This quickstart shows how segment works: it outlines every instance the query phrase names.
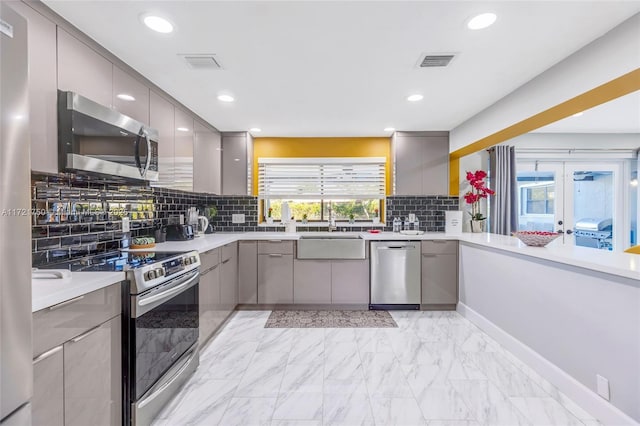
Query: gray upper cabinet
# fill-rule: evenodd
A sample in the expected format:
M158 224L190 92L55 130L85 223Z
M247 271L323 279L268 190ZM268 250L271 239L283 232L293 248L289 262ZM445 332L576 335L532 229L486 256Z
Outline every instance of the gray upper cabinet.
M194 118L182 109L175 107L175 133L174 168L174 188L189 191L193 191L193 169L194 163L193 159L194 151Z
M203 192L217 194L221 193L221 134L197 120L194 125L195 129L194 150L193 179L193 188L195 192Z
M112 104L115 109L124 114L144 124L149 124L149 88L116 66L113 66L113 93ZM128 96L134 99L122 99Z
M57 30L58 60L58 89L65 91L74 91L100 104L111 107L113 91L113 67L111 62L58 26Z
M175 127L175 113L173 104L152 90L150 93L150 114L149 125L158 131L159 135L159 144L158 148L159 162L159 180L152 186L167 187L172 187L174 179L174 173Z
M396 132L392 138L393 153L395 160L395 195L439 195L448 194L448 176L449 136L448 132Z
M250 135L245 132L234 132L232 133L222 133L222 193L225 195L247 195L248 191L250 170L248 167L251 139Z
M57 132L57 106L56 49L56 25L26 4L21 2L11 2L11 7L28 20L28 25L29 95L29 125L31 148L31 169L39 172L58 173Z

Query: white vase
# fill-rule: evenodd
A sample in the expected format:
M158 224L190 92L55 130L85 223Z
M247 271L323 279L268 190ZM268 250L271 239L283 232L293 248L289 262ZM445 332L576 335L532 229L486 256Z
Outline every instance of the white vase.
M380 222L380 218L378 217L374 217L373 216L372 221L374 224L378 224Z
M268 217L266 220L266 223L269 224L273 224L273 219L272 217Z
M480 220L473 220L473 218L470 222L470 226L472 234L473 233L480 233L485 232L484 229L486 219Z

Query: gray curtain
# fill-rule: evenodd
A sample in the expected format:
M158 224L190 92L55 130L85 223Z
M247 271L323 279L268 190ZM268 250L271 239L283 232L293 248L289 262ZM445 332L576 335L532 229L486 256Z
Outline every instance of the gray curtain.
M490 198L490 232L498 234L509 235L518 229L518 201L515 151L514 147L506 146L496 146L490 150L490 188L496 191L496 194Z

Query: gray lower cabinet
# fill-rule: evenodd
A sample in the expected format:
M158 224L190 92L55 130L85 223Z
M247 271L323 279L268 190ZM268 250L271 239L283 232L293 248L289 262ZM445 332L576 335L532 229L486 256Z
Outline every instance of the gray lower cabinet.
M222 247L221 274L221 291L220 295L222 308L227 314L232 312L238 303L238 259L237 250L238 244L235 242L226 245Z
M332 264L330 260L294 260L294 276L293 299L293 303L326 304L330 304L332 301L331 291L332 273Z
M258 275L257 260L257 241L238 241L238 274L239 304L257 304L257 279Z
M333 260L331 266L331 300L333 304L369 304L369 259L364 260Z
M122 421L122 359L121 284L115 284L33 313L34 379L34 393L32 401L33 425L120 425Z
M32 399L32 426L64 426L64 365L63 346L61 345L48 351L37 358L33 362L34 386L34 393Z
M122 393L121 344L121 317L118 316L96 328L92 329L69 341L64 344L64 409L65 425L71 426L102 425L118 425L122 423Z
M293 303L293 254L270 253L272 254L258 254L258 304L264 304L287 303Z
M201 345L208 340L222 321L222 316L220 312L220 272L219 264L216 264L209 269L201 273L199 284L199 341Z
M421 301L423 305L455 305L458 301L458 258L457 251L458 243L455 241L422 241L422 262L421 267L422 293L422 297Z

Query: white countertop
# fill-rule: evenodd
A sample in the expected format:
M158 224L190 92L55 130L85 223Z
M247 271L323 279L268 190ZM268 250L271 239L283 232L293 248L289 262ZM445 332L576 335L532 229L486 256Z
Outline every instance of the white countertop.
M468 233L454 235L442 233L426 233L419 235L406 235L389 232L383 232L374 234L366 232L351 232L345 234L355 234L368 241L403 240L456 240L462 243L510 252L515 254L613 275L640 281L640 255L617 253L581 247L562 246L557 240L544 247L528 247L515 237L484 233L480 234ZM70 280L32 280L33 293L32 310L36 311L124 280L126 275L122 272L74 272ZM201 253L240 240L296 240L305 235L332 235L327 232L286 233L282 232L248 232L246 233L218 233L200 236L190 241L179 241L160 243L152 250L167 252L196 250Z
M582 247L563 246L557 240L544 247L531 247L527 246L515 237L484 233L464 233L457 235L436 232L426 233L419 235L407 235L390 232L371 233L367 232L347 232L346 234L356 234L368 241L385 240L456 240L461 242L510 252L522 255L587 269L633 279L640 280L640 255L611 252ZM274 232L248 232L227 234L219 233L201 236L189 241L159 243L154 250L159 251L181 251L196 250L204 252L238 240L296 240L305 235L333 235L327 232L308 232L296 233ZM333 234L345 234L340 231Z
M57 304L91 292L125 280L125 272L73 272L70 279L32 279L32 313Z

